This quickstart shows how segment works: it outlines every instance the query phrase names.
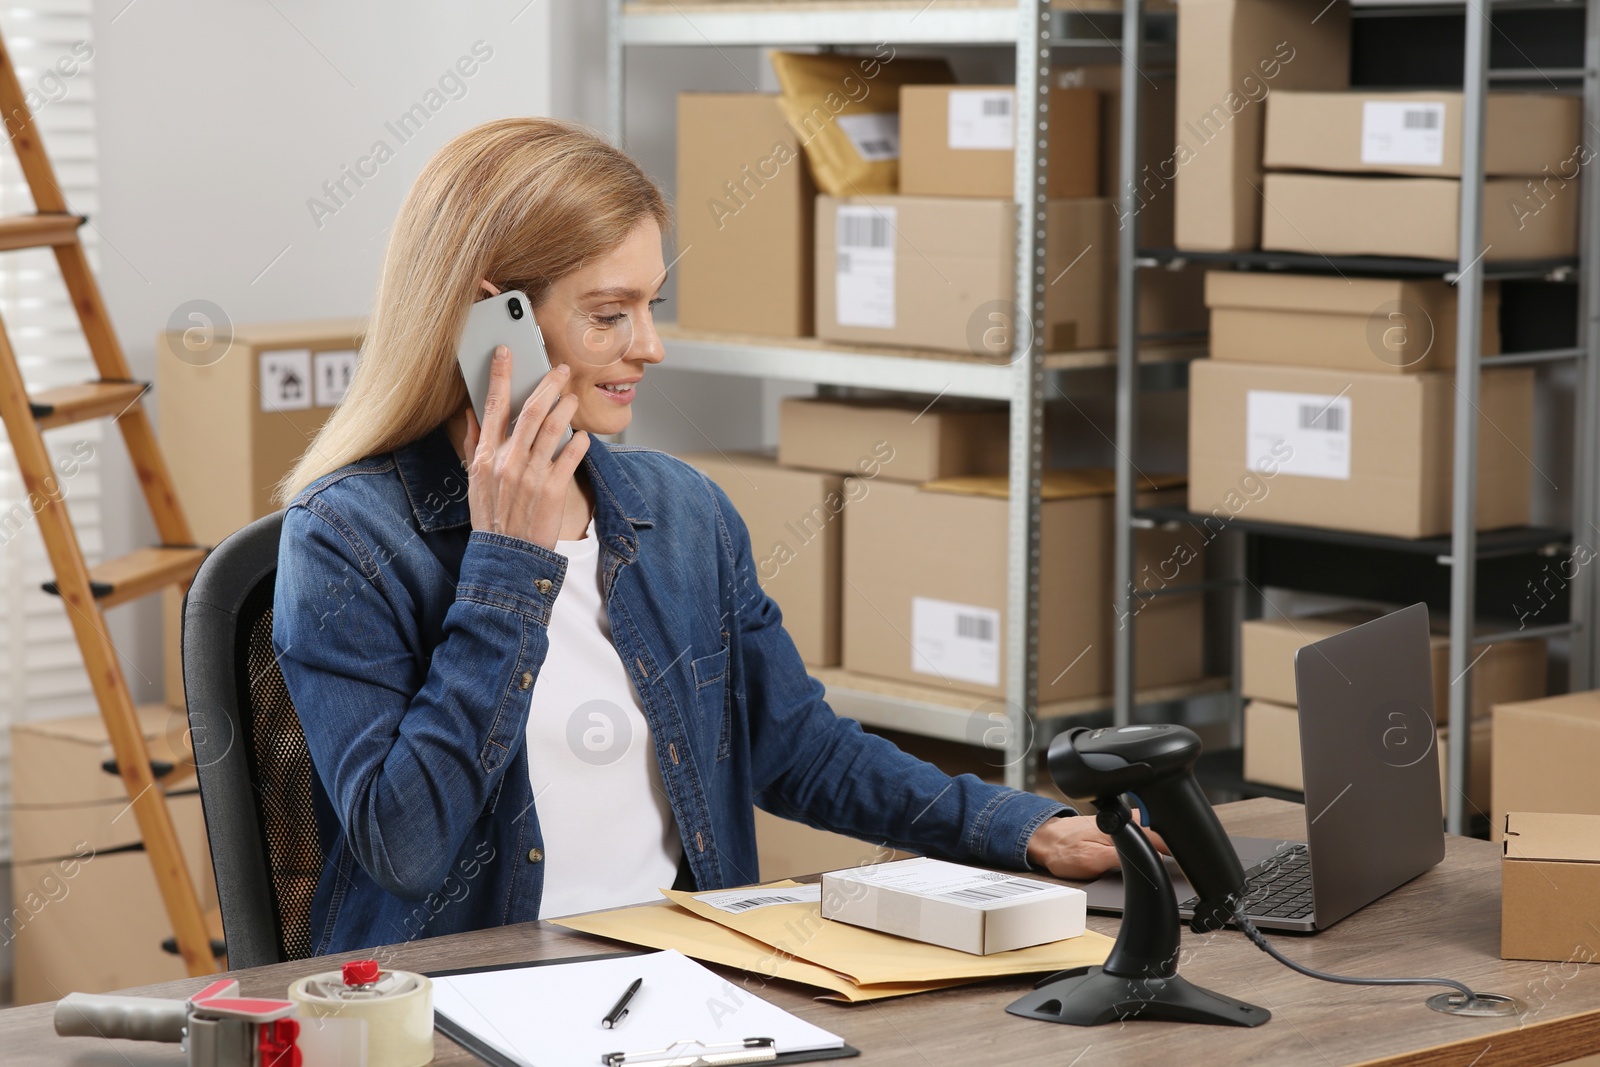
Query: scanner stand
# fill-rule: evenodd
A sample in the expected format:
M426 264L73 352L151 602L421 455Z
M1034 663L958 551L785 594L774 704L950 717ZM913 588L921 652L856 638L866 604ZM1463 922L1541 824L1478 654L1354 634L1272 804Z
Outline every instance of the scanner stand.
M1158 854L1135 821L1122 795L1096 800L1098 826L1112 838L1121 861L1125 891L1123 918L1115 944L1104 965L1064 971L1043 980L1035 989L1006 1007L1007 1013L1031 1019L1090 1027L1131 1019L1156 1020L1253 1027L1269 1021L1270 1011L1196 986L1177 974L1181 929L1174 889Z

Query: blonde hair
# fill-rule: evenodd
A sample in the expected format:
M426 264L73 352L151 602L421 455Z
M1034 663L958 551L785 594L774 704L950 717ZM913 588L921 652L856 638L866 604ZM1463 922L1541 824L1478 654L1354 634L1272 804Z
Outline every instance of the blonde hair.
M456 361L456 344L470 304L483 295L478 281L485 278L503 289L519 288L539 307L553 283L621 245L638 224L653 218L665 231L670 219L662 193L633 160L588 129L546 118L508 118L485 123L454 138L429 161L410 190L393 228L356 370L346 395L301 458L276 488L275 499L283 505L323 474L417 440L467 404L467 391Z

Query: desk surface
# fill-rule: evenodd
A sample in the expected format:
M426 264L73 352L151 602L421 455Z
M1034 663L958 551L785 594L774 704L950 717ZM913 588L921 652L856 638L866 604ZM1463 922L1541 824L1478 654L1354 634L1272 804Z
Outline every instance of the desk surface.
M1171 1066L1178 1051L1184 1064L1415 1064L1462 1067L1537 1067L1600 1051L1600 966L1499 960L1499 849L1485 841L1450 837L1443 864L1329 930L1311 937L1276 936L1276 943L1289 957L1315 968L1359 975L1444 975L1528 1001L1530 1011L1521 1021L1448 1017L1425 1008L1426 987L1387 989L1339 986L1299 976L1269 959L1235 932L1185 936L1181 972L1194 982L1271 1009L1274 1019L1256 1030L1141 1022L1082 1029L1006 1016L1004 1006L1030 986L1026 980L1003 980L852 1007L812 1000L809 988L778 982L750 989L841 1036L864 1052L857 1064L889 1065L1058 1063L1082 1067ZM171 1067L182 1062L176 1046L54 1036L51 1003L0 1011L0 1058L10 1067L68 1064L83 1067ZM420 971L587 954L621 947L612 942L532 923L409 943L385 955L394 967ZM1261 798L1218 808L1230 832L1254 836L1303 838L1303 815L1296 805ZM245 995L283 996L290 979L324 968L303 961L237 972ZM437 1034L435 1064L464 1065L478 1062ZM132 991L176 998L195 988L194 983L170 983ZM1116 920L1091 916L1090 927L1114 935Z

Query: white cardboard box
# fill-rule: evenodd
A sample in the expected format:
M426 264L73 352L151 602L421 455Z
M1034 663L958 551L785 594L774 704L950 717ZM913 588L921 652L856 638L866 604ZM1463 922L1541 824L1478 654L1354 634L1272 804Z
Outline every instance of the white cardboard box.
M1086 894L1073 887L921 857L831 872L822 875L822 916L830 919L975 954L986 955L1080 936L1086 929Z

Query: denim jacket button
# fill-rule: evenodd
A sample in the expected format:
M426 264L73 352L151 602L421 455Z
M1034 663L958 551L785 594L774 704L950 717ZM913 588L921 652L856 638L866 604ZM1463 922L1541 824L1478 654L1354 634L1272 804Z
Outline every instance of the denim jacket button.
M548 579L537 579L534 584L538 592L542 595L548 595L553 583Z
M533 863L538 863L542 861L543 857L542 850L536 847L530 850L527 856L528 862Z
M532 673L528 671L524 671L521 675L519 681L519 689L525 691L531 688L534 682L534 677Z

